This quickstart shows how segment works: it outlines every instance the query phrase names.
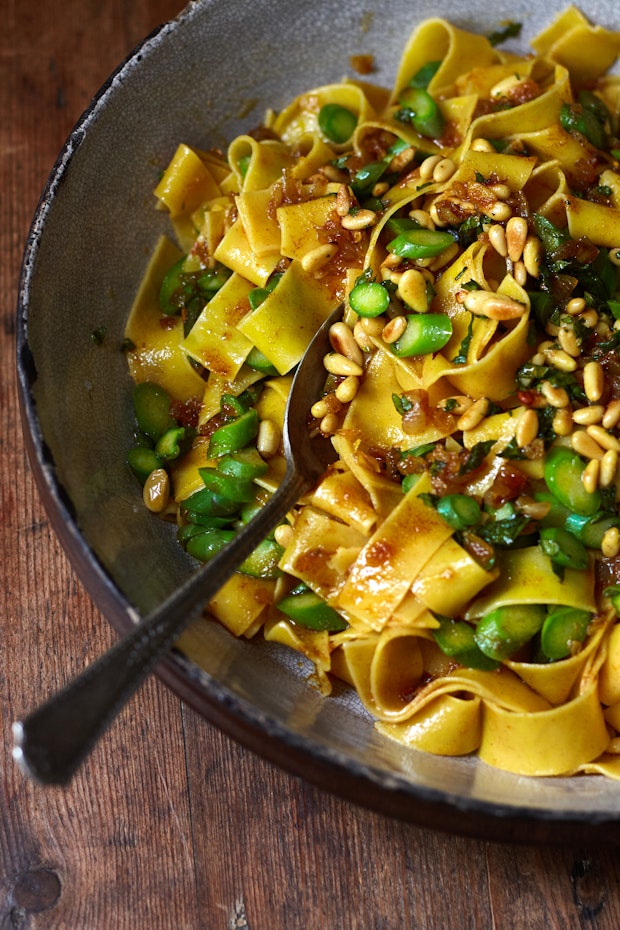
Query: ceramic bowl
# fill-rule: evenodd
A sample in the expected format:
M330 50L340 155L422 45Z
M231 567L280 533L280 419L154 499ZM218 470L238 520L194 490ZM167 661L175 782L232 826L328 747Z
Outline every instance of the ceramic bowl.
M343 77L353 54L372 53L378 82L390 85L407 35L421 18L441 15L464 27L489 32L505 19L523 22L520 49L565 2L550 0L540 8L522 0L503 5L482 0L389 0L320 0L260 0L206 0L190 4L177 18L149 37L111 76L77 124L53 168L35 216L25 252L18 308L18 365L24 427L33 467L46 508L79 576L100 609L120 634L130 625L129 604L145 613L156 605L194 568L175 541L173 530L147 513L124 461L132 433L131 384L120 344L129 307L157 236L168 229L165 216L154 209L153 187L179 141L202 148L220 145L259 121L266 107L281 108L295 93ZM349 691L322 699L309 683L297 656L271 645L235 640L215 623L200 622L189 635L188 654L173 652L157 674L190 705L237 740L284 768L357 803L426 826L503 840L556 841L580 838L617 841L620 807L617 783L594 777L532 780L492 769L473 759L440 758L407 749L382 737ZM607 0L588 0L581 8L594 21L617 29L620 22ZM106 331L103 343L96 345L91 334Z

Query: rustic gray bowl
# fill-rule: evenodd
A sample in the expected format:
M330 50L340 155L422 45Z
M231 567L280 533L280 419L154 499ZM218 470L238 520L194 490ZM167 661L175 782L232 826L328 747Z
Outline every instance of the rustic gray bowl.
M74 129L52 171L35 216L24 256L18 307L18 366L25 435L40 491L60 539L95 602L119 633L129 628L128 604L145 612L157 605L192 569L168 528L147 513L123 461L131 440L130 381L120 346L129 305L158 234L166 230L166 219L153 209L153 185L180 140L203 148L220 144L258 121L267 105L279 109L297 92L339 78L348 70L350 54L373 53L380 83L391 83L404 40L417 20L441 14L460 25L491 31L505 18L524 22L521 47L565 1L558 0L533 8L528 0L515 0L503 6L485 1L378 0L296 0L292 16L290 0L206 0L190 4L178 18L149 37L109 79ZM597 778L531 780L493 770L472 759L445 759L408 750L380 736L356 701L345 691L329 699L320 699L291 655L278 648L235 640L216 625L203 623L192 632L189 656L176 652L160 667L158 675L189 704L236 739L281 766L355 802L427 826L503 840L538 842L584 839L619 843L620 791L616 783ZM581 7L595 21L618 28L620 22L607 0L590 0ZM97 346L90 335L105 328L103 344Z

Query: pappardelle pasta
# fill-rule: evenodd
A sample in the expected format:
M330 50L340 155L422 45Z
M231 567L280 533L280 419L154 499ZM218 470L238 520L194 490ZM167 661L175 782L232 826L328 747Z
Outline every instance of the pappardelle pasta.
M342 302L343 319L331 327L325 393L309 410L309 428L333 443L338 460L207 606L210 615L239 637L258 636L292 647L313 662L316 682L327 695L335 677L351 685L383 734L426 752L455 756L476 753L485 763L526 776L597 773L620 778L620 357L620 79L609 72L620 50L620 33L593 26L572 6L533 41L533 54L517 56L487 38L434 18L418 24L405 47L392 90L355 78L309 90L252 132L232 140L226 153L180 145L154 191L175 233L158 244L126 325L126 344L138 429L128 457L150 511L176 521L179 542L198 561L209 560L265 502L283 477L282 424L292 373L321 322Z

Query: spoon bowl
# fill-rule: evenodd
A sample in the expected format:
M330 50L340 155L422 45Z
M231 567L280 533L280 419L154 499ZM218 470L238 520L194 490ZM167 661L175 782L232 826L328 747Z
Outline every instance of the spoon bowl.
M314 336L297 368L291 387L284 418L283 443L287 466L283 481L267 503L225 548L199 569L156 609L141 620L134 608L128 608L134 627L109 650L26 718L13 724L14 758L27 774L43 784L62 784L68 781L108 726L181 634L258 544L323 473L327 464L336 457L330 442L321 436L312 437L307 426L309 408L320 395L326 379L323 357L329 349L329 328L343 313L340 305L333 311Z

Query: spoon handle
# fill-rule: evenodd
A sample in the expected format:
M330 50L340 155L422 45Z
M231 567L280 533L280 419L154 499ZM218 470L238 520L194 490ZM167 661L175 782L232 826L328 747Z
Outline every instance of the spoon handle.
M226 581L274 526L278 524L311 483L301 473L291 470L267 504L225 548L195 573L163 603L114 644L110 649L32 713L13 725L14 743L13 755L23 770L37 781L47 784L66 783L109 725L181 633L213 597Z

